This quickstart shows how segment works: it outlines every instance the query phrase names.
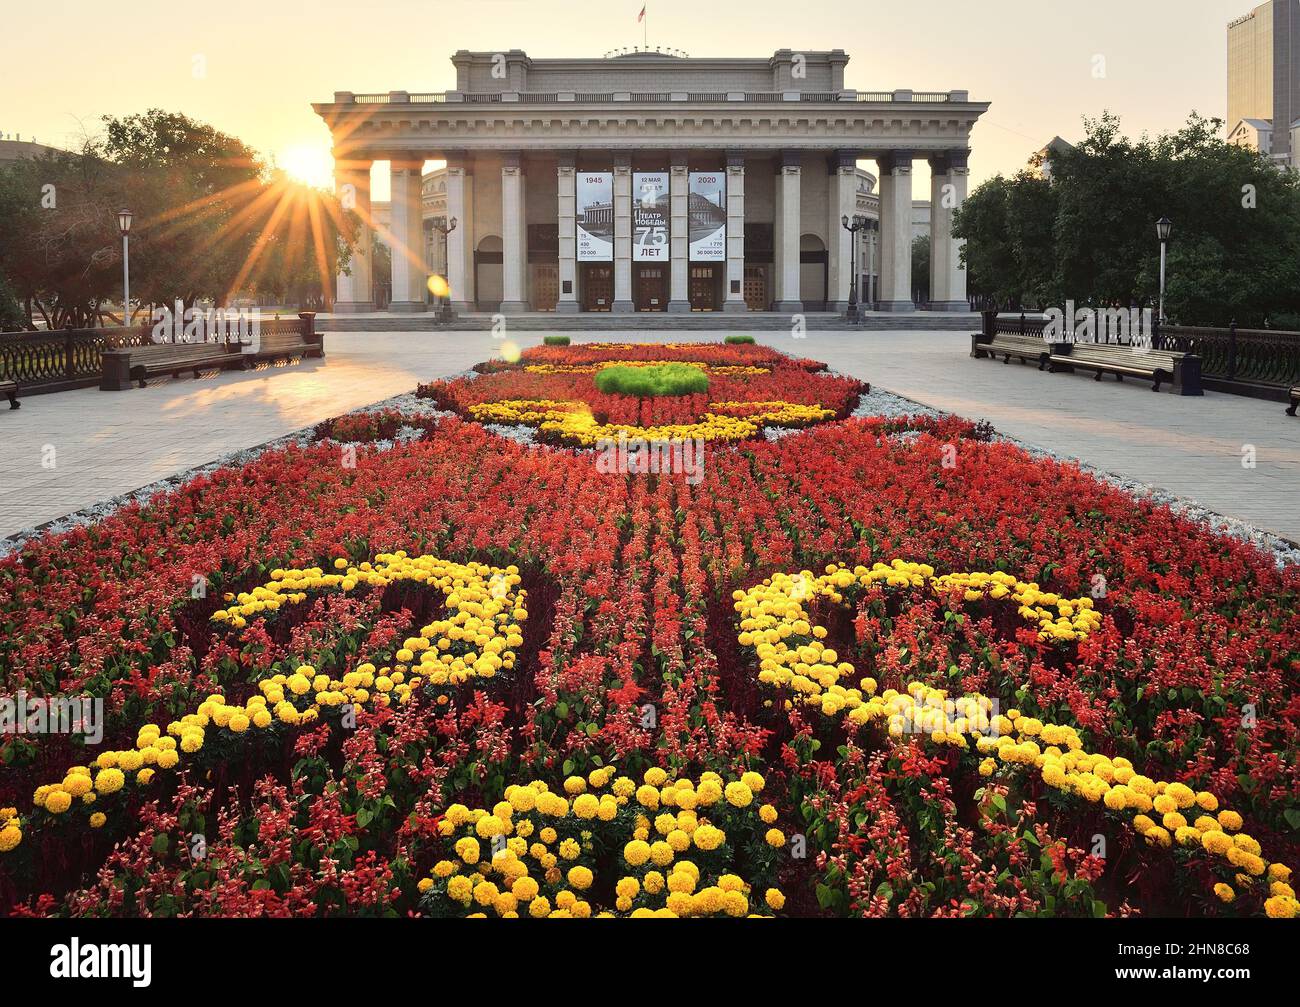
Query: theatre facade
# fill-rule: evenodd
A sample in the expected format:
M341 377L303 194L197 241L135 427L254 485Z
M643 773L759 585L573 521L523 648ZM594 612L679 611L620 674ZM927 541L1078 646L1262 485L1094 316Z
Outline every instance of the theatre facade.
M455 53L457 90L437 93L335 94L333 102L313 105L332 131L338 195L364 224L348 273L338 277L336 311L374 311L370 230L376 226L392 257L390 312L425 311L430 273L445 273L453 308L460 312L842 311L848 303L855 259L860 298L882 311L912 311L912 171L926 161L931 172L929 309L967 311L965 275L952 234L952 215L967 193L970 131L988 104L971 101L967 92L862 92L844 88L845 53L779 51L766 58L692 58L647 50L597 59L534 59L515 51ZM392 193L385 221L378 222L370 201L371 166L388 163ZM436 183L441 216L430 221L427 160L446 160ZM864 224L854 233L841 225L844 218ZM443 250L441 229L454 219Z

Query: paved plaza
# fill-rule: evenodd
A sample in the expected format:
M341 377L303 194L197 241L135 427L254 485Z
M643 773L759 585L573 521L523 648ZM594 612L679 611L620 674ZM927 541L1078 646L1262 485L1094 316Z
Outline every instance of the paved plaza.
M1153 393L1142 382L1096 382L1085 376L1044 374L1031 367L968 358L969 334L953 332L813 332L799 340L782 333L759 333L760 342L826 362L834 368L921 403L991 423L1002 432L1041 447L1162 488L1295 541L1300 540L1300 420L1284 416L1282 404L1210 392L1200 399ZM325 359L251 374L232 372L201 380L183 379L123 392L86 390L27 397L18 412L0 411L0 538L41 524L182 471L364 405L413 389L420 382L456 373L499 352L502 341L487 332L327 333ZM630 332L573 335L575 340L673 341L682 333ZM519 339L524 346L540 342L540 333L525 333ZM1255 467L1241 464L1248 445L1254 447ZM698 333L685 339L720 339L721 333Z

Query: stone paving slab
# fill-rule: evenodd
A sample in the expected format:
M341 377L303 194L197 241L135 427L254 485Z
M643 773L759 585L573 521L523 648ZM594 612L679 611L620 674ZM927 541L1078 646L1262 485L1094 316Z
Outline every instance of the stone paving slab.
M1154 393L1140 382L1094 381L1083 375L1046 374L1030 367L969 358L969 335L955 332L812 332L800 340L783 333L757 333L757 339L776 348L825 361L837 370L938 409L989 421L1004 433L1061 455L1081 458L1099 468L1148 483L1290 539L1300 541L1300 420L1285 416L1281 404L1210 392L1196 398ZM183 379L123 392L78 391L27 397L19 411L0 410L0 538L46 522L238 450L249 448L355 408L413 389L417 383L459 372L499 351L502 342L487 332L329 333L325 359L251 374L230 372L202 380ZM625 331L599 334L601 340L662 341L721 338L712 334ZM1242 467L1245 446L1255 447L1256 467ZM523 346L540 342L540 333L520 335ZM43 467L50 446L54 449L54 468Z

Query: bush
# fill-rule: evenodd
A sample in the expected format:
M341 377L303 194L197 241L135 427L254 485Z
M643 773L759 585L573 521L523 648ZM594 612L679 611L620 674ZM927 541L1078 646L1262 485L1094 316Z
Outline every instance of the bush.
M700 368L680 363L668 363L648 366L613 366L604 368L596 374L595 381L598 391L607 394L618 394L642 397L686 395L707 392L709 386L708 377Z
M725 343L734 345L741 344L755 344L755 338L750 335L727 335L724 340Z
M546 335L543 339L544 345L553 346L566 346L570 345L570 337L565 335Z

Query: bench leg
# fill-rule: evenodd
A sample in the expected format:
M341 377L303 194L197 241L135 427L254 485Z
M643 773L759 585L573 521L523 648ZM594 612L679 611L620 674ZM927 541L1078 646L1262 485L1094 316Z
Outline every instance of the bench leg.
M1098 382L1102 381L1103 372L1100 370L1098 370L1095 375L1094 380Z
M20 408L20 404L17 397L16 393L10 391L7 395L10 405L10 409L13 410ZM1294 414L1294 407L1291 413Z
M1286 414L1293 417L1297 415L1297 408L1300 407L1300 401L1296 401L1291 403L1289 407L1286 411Z
M1118 381L1122 383L1124 379L1124 378L1123 374L1116 373L1118 374L1116 376Z

